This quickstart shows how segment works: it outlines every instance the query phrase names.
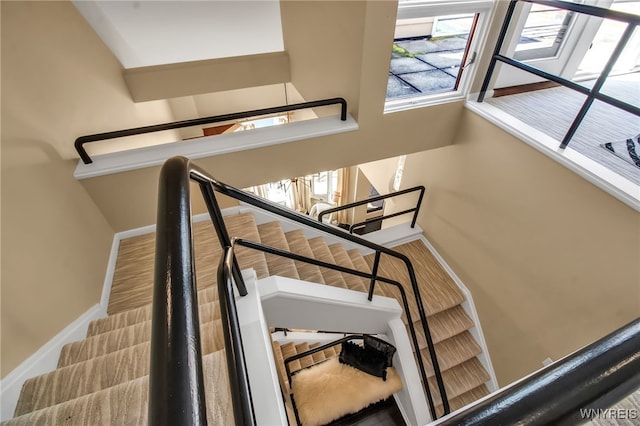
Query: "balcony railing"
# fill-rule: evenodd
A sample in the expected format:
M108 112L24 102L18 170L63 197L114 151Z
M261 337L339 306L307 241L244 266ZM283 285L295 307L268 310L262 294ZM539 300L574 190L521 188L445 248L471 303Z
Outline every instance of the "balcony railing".
M213 116L173 122L127 129L84 136L77 138L74 144L76 150L84 163L89 164L93 162L85 148L86 144L118 138L189 127L241 119L259 116L312 108L337 104L341 105L341 110L340 119L344 122L347 118L347 104L345 99L341 98L332 98L327 99L280 106Z
M390 214L368 219L366 221L355 223L349 226L349 232L352 233L356 230L367 226L373 223L381 222L387 219L411 213L414 213L411 222L411 228L414 228L424 195L425 189L424 185L414 187L382 195L367 198L367 199L324 210L318 215L318 221L322 222L325 215L365 205L411 193L418 192L419 194L415 207Z
M551 81L586 95L586 99L566 133L560 145L561 149L565 149L582 123L595 100L601 101L640 117L640 109L636 106L607 95L601 92L603 86L617 61L640 23L640 16L628 13L582 4L558 0L511 0L507 12L478 98L478 102L483 102L494 74L497 62L501 62ZM619 40L614 50L592 88L586 87L575 82L545 71L523 62L501 54L516 7L519 2L528 2L571 11L591 16L619 21L627 24L626 28Z

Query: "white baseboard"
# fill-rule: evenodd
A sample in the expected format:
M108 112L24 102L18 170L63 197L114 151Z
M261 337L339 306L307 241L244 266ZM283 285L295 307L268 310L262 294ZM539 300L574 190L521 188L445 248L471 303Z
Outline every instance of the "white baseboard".
M90 322L106 316L106 308L100 304L96 304L71 323L6 376L0 381L1 403L0 422L12 418L24 382L29 378L52 371L56 368L61 349L65 344L84 339Z
M46 343L0 381L0 422L12 418L24 382L30 378L53 371L56 367L62 347L66 344L86 338L86 334L90 321L106 317L115 270L118 251L121 240L149 233L155 232L156 224L120 232L115 234L113 240L104 280L100 301L76 319ZM200 222L209 219L209 215L205 213L193 217L193 222ZM239 213L239 207L225 209L223 215Z
M27 379L50 372L56 369L62 347L66 344L86 338L87 329L91 321L106 317L120 241L131 236L151 232L156 229L154 224L153 226L117 233L114 236L106 271L100 301L81 315L41 347L0 381L0 396L1 400L0 415L0 422L12 418L23 384Z

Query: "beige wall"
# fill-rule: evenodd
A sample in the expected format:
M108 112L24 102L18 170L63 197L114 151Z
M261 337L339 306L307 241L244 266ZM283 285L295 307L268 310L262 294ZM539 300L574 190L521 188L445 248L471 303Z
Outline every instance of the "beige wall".
M124 72L125 80L135 102L140 102L178 97L197 95L203 93L218 92L279 83L285 83L290 81L288 56L286 52L269 53L165 65L129 69Z
M164 121L169 117L164 104L132 104L122 77L120 66L84 21L70 2L16 2L2 1L1 5L2 113L1 167L2 179L2 238L1 373L3 377L72 321L99 301L114 230L78 181L73 178L76 154L73 150L73 139L84 134Z
M285 1L280 6L285 50L289 54L291 69L291 81L305 99L310 100L337 97L344 97L351 106L350 111L357 115L357 105L360 89L359 85L362 56L366 3L362 1L339 2L335 1ZM326 108L317 110L318 115L327 115Z
M390 114L383 113L396 9L396 2L283 1L281 7L285 48L290 57L292 83L306 101L341 96L347 99L350 113L357 117L359 127L358 131L317 138L198 160L198 164L217 178L240 188L295 176L301 176L323 170L329 170L413 152L418 152L451 144L463 106L462 101ZM116 231L134 228L155 222L155 204L159 166L142 170L84 180L82 183ZM318 115L328 112L317 108Z
M640 315L640 214L557 163L469 111L465 110L454 145L407 157L403 186L426 183L428 190L419 222L430 240L472 292L500 385L505 385L539 368L546 357L556 359L593 341Z

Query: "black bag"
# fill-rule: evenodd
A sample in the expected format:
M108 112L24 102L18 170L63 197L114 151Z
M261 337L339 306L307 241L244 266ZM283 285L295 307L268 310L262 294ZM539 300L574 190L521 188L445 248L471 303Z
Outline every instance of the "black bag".
M396 349L392 344L372 336L366 335L363 337L364 343L364 347L351 342L344 342L339 357L339 361L344 364L349 365L373 376L380 377L386 381L387 372L386 369L392 365L392 359Z

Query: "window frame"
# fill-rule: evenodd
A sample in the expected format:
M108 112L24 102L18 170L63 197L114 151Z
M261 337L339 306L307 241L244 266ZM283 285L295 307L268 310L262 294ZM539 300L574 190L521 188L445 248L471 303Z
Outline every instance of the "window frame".
M474 51L476 59L485 46L489 24L494 12L495 0L399 0L396 20L414 19L472 13L478 15L473 37L466 53L465 57L473 57ZM424 107L455 101L465 100L468 94L477 69L475 60L461 66L469 68L462 75L456 88L452 91L430 94L423 94L396 99L385 100L384 113L391 113L415 108Z

